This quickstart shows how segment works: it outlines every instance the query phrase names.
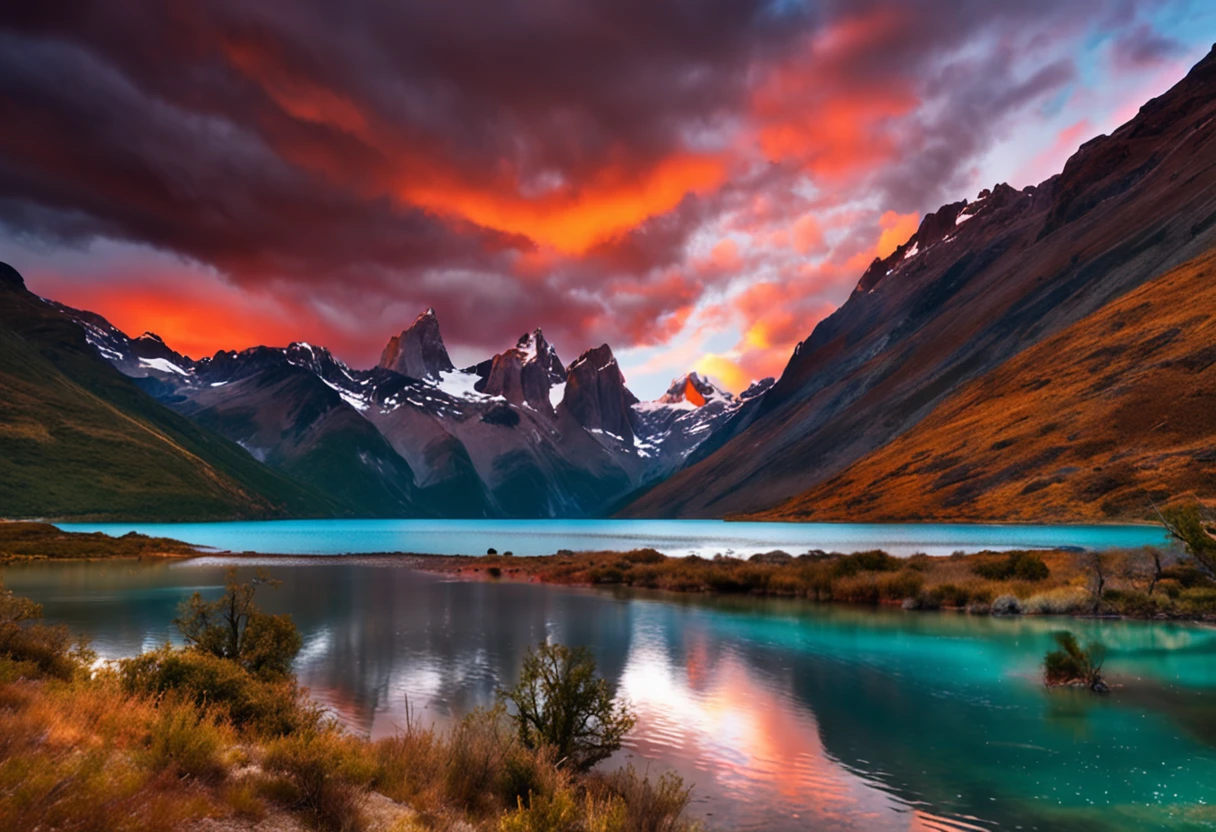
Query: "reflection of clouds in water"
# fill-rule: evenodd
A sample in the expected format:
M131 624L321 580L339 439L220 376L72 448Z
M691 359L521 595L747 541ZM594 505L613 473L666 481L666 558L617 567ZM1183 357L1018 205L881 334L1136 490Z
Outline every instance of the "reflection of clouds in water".
M303 669L324 659L331 649L333 639L331 630L327 627L309 635L304 641L303 645L296 659L296 668Z
M791 826L809 823L842 830L951 829L967 827L916 810L884 789L882 785L841 764L824 748L814 714L794 701L787 685L761 675L733 650L711 650L706 634L695 626L685 627L680 635L683 660L676 659L662 632L639 620L619 688L638 714L638 725L627 743L632 755L674 762L687 782L696 782L697 803L734 828L767 828L774 804L789 807Z

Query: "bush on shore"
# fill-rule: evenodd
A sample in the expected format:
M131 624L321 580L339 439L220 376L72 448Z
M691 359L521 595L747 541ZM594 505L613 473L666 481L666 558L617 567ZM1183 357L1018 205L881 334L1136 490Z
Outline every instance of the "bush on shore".
M684 819L689 793L677 776L640 777L631 769L610 774L580 773L575 753L566 766L548 741L525 742L503 705L473 713L446 732L421 728L411 720L397 736L374 743L346 732L309 702L294 678L194 647L176 650L168 646L120 663L115 669L89 670L92 657L67 638L43 638L32 651L26 632L41 633L37 605L5 593L0 600L8 624L0 650L0 818L5 829L103 829L121 832L170 832L204 818L263 820L270 811L286 812L325 832L359 832L366 828L365 802L372 789L412 807L400 815L401 828L415 828L406 819L412 811L431 829L471 823L478 830L553 830L557 832L685 832L698 827ZM554 648L553 653L572 656L571 668L594 704L599 701L600 681L583 653Z

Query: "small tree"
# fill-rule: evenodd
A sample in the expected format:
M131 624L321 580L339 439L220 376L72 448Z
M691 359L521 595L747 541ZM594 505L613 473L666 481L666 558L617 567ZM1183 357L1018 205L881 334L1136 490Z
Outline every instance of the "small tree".
M67 627L63 625L49 626L41 623L43 612L42 605L8 591L0 580L0 656L6 656L18 662L30 662L37 666L38 672L62 678L69 678L92 662L95 656L88 648L88 642L83 637L74 642Z
M1090 595L1092 614L1097 615L1101 612L1107 579L1108 564L1105 553L1095 550L1086 552L1084 562L1088 573L1087 584L1087 590Z
M239 663L250 672L263 677L286 676L302 645L301 637L289 615L272 615L262 612L254 602L259 584L276 588L282 583L271 578L260 568L254 581L239 584L235 567L227 571L224 595L213 601L205 601L198 592L182 604L174 624L192 648Z
M1213 533L1216 524L1197 502L1169 506L1162 510L1157 510L1158 517L1169 534L1181 543L1202 569L1210 575L1216 575L1216 537Z
M1164 574L1164 570L1169 561L1167 554L1157 547L1144 547L1140 549L1125 552L1119 564L1119 575L1134 586L1138 584L1143 584L1146 594L1152 595Z
M1068 631L1060 631L1052 635L1060 649L1047 652L1044 661L1044 676L1046 684L1050 686L1081 684L1095 692L1106 692L1108 687L1101 674L1105 656L1105 648L1100 642L1091 641L1083 649L1074 634Z
M606 681L597 675L595 663L587 647L572 648L543 642L534 650L529 650L524 659L520 680L513 689L499 691L499 696L510 705L520 740L528 748L552 747L559 762L568 762L582 772L587 770L619 749L623 738L637 720L625 704L616 701Z

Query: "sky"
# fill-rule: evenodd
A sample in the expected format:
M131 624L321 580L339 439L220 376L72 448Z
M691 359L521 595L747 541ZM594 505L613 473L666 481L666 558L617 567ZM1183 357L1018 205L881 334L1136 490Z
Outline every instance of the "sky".
M754 379L780 374L796 344L847 297L870 262L908 240L924 214L1004 181L1021 189L1054 175L1082 142L1117 127L1184 76L1216 40L1216 8L1204 0L805 0L423 0L116 2L8 4L0 19L0 258L23 272L32 291L103 315L131 335L150 330L195 359L222 350L303 341L326 346L355 368L374 365L387 339L432 306L456 365L469 365L512 346L520 334L540 326L566 363L603 342L611 345L635 394L653 399L676 377L695 368L736 393Z

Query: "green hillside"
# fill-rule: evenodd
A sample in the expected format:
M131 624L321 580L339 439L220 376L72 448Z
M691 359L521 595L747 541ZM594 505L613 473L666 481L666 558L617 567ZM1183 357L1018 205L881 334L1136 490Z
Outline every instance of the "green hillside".
M335 512L335 505L254 460L238 446L194 424L152 399L94 352L79 326L26 290L18 272L0 262L0 517L27 517L161 520L191 520L326 515Z

